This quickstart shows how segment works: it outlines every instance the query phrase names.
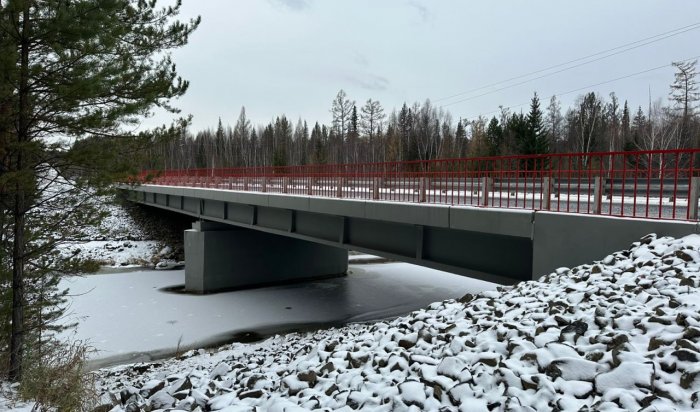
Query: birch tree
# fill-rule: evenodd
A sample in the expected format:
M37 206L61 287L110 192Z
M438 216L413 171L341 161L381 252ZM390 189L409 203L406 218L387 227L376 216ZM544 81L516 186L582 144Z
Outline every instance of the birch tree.
M381 126L381 124L385 117L384 110L379 102L370 98L361 109L361 115L360 115L363 134L368 137L370 150L370 156L369 160L373 162L377 160L375 142L376 133Z

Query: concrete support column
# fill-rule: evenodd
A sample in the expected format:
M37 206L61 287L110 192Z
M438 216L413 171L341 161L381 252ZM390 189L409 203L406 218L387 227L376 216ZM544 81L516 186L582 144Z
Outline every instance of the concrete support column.
M428 178L426 177L422 177L420 178L419 179L419 202L426 202L427 200L427 187L429 183Z
M338 176L336 185L337 189L336 193L336 197L341 198L343 197L343 178Z
M185 284L187 290L196 293L206 293L215 291L273 284L283 282L341 275L345 274L348 264L348 250L254 230L241 229L226 225L207 222L195 222L192 229L185 231L185 255L186 259Z
M374 177L372 181L372 199L375 200L379 200L380 196L380 189L379 191L381 184L381 178L377 177Z
M542 182L542 201L541 208L544 210L551 210L551 195L553 186L551 177L547 176L544 176Z
M689 214L688 219L694 220L698 220L698 198L700 195L700 177L692 176L690 179L689 195L688 202L688 212Z
M602 206L603 186L604 181L602 176L595 176L594 179L593 205L593 214L600 214L602 210Z
M480 206L489 206L489 197L491 189L493 185L493 178L485 176L481 178L481 189Z

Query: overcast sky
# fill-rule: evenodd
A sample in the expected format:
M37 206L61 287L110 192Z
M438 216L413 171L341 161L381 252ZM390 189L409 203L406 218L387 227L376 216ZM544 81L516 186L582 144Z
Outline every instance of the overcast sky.
M310 122L330 123L330 103L341 88L360 106L369 98L381 101L387 112L403 103L428 100L449 110L455 119L494 114L499 105L525 111L534 90L546 104L551 95L586 88L560 97L565 107L587 89L607 96L612 91L635 106L648 104L648 96L667 98L673 74L670 62L700 55L700 0L655 1L637 0L566 1L348 0L184 0L182 18L200 15L203 21L186 47L173 53L180 74L191 82L189 92L175 104L185 112L194 115L192 131L215 126L220 116L224 124L234 124L243 105L253 123L264 123L283 113L294 121L300 117ZM453 97L448 97L694 24L695 29L653 42L608 58L502 90L506 86L550 73L557 69ZM586 87L663 65L668 67L596 87ZM158 114L144 124L163 123L167 118Z

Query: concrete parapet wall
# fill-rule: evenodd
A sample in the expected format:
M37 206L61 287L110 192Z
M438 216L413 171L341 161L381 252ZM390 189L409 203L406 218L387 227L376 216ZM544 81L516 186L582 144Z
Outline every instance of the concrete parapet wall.
M450 207L449 228L457 230L463 230L528 238L532 238L532 227L534 215L534 211L530 210L512 209L496 209L469 207Z
M655 233L660 236L680 237L699 232L698 222L620 218L600 216L537 211L534 215L533 226L533 279L546 274L560 267L570 267L602 259L613 252L629 248L631 243L650 233Z

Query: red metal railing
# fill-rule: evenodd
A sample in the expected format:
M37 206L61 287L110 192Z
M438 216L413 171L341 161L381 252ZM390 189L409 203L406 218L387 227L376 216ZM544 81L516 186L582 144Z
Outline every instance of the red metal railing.
M563 212L660 219L698 220L698 191L700 184L698 161L700 149L679 150L514 156L377 163L264 167L146 171L141 174L141 181L152 184L216 188L220 189L342 198L507 208L519 208Z

